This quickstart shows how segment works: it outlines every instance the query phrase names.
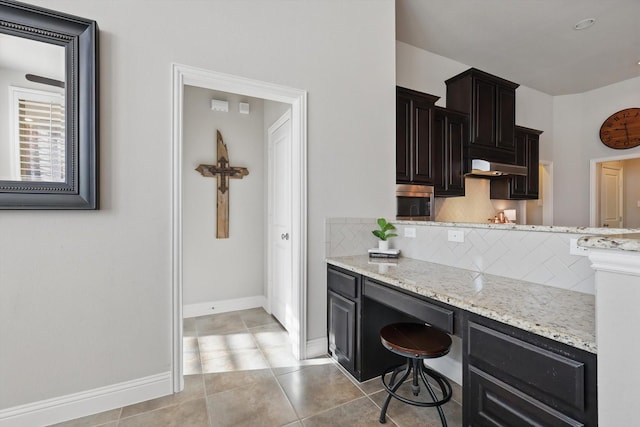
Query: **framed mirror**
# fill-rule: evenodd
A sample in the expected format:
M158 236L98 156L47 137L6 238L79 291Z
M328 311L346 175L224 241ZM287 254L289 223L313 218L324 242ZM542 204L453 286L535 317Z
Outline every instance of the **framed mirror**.
M97 160L98 136L97 109L97 25L94 21L14 1L0 0L0 209L98 209Z

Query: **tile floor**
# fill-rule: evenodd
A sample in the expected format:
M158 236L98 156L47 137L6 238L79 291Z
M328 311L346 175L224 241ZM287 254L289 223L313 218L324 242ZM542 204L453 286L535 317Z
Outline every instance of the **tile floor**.
M379 426L378 419L381 405L386 395L378 377L363 383L356 382L328 357L296 361L290 352L287 334L277 321L260 308L193 318L184 320L184 358L185 390L179 393L55 425L59 427L85 427L182 426L187 427L210 426L214 427L235 426ZM416 426L441 426L436 409L412 407L393 400L390 405L386 425L403 427ZM455 387L454 399L444 406L449 426L462 426L459 387Z

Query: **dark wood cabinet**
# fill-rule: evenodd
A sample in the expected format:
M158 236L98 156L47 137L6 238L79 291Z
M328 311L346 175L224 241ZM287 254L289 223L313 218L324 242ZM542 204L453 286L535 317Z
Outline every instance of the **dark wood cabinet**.
M418 295L405 293L382 283L335 266L327 265L327 282L328 288L327 301L328 311L327 330L329 343L328 348L329 354L359 381L363 381L380 376L385 369L404 363L406 359L384 348L380 339L380 329L389 324L399 322L423 322L431 324L448 333L455 333L461 331L461 319L454 308Z
M515 127L515 142L516 164L527 167L527 176L513 176L492 180L491 185L490 194L492 199L506 199L517 200L538 199L539 195L539 135L543 132L538 130L517 126Z
M463 345L463 368L464 396L463 417L465 426L543 425L564 426L597 426L597 371L595 355L525 331L469 313L465 325Z
M329 340L329 354L354 376L359 378L359 367L357 362L358 330L360 283L360 276L335 267L330 267L327 271L327 285L328 289L327 300L327 325Z
M396 87L396 182L403 183L433 184L433 168L432 164L433 150L430 131L431 125L431 109L439 97L400 87Z
M436 197L464 196L465 192L464 181L464 154L463 149L468 133L468 115L437 107L433 107L431 130L433 149L433 160L434 192Z
M447 108L469 114L469 138L465 147L465 158L467 159L466 172L470 170L470 160L476 158L497 162L511 163L515 162L515 143L514 139L515 117L515 90L520 85L476 69L472 68L447 80Z

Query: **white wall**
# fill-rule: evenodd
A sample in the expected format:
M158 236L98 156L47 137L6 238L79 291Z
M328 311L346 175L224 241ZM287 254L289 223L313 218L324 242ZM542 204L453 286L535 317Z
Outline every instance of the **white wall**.
M93 212L0 211L0 409L170 371L171 289L171 62L175 62L307 90L308 96L308 224L309 340L326 334L326 277L324 259L324 217L393 216L395 111L394 2L357 0L292 2L275 0L269 2L138 0L34 0L30 3L97 20L100 28L100 170L101 210ZM237 143L229 139L232 156L238 156Z
M264 204L265 160L263 100L188 86L184 87L183 199L183 301L185 305L264 295L264 241L266 208ZM216 239L217 209L217 178L204 178L196 169L199 164L216 164L216 130L220 131L228 149L231 166L246 167L250 172L243 179L229 179L229 239ZM229 112L218 112L210 109L210 99L225 100L229 102ZM239 102L249 102L251 114L239 114L238 109Z
M554 134L555 140L553 156L554 162L554 225L589 225L589 193L590 159L613 157L622 154L637 153L640 158L640 147L622 151L609 148L599 141L599 130L604 120L617 111L627 108L638 106L638 93L640 93L640 77L580 94L554 97Z

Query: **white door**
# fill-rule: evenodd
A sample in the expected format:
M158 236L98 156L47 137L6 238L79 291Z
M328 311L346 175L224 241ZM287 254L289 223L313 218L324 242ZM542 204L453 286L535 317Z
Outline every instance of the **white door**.
M291 234L292 214L292 205L291 201L292 189L291 150L292 141L291 120L291 112L289 111L277 121L268 129L269 175L269 210L268 287L269 303L271 312L286 329L291 332L292 318L295 315L292 310L292 239L297 238Z
M601 172L600 189L600 215L602 227L621 228L623 220L622 215L621 200L622 183L621 174L621 167L614 163L603 163Z

